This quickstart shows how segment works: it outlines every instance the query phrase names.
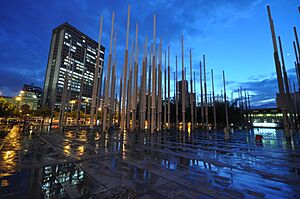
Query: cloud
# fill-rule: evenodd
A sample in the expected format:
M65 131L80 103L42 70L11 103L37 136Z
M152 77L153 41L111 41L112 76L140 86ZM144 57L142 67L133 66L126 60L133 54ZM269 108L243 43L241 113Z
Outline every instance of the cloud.
M200 44L205 40L211 41L212 46L215 42L211 36L226 29L230 28L232 23L240 19L252 18L257 7L265 2L264 0L213 0L175 0L147 1L91 0L87 1L83 0L70 1L29 1L23 2L11 0L4 2L0 9L0 47L0 70L1 74L0 89L8 93L13 94L21 89L23 83L34 83L42 87L46 68L52 29L66 21L96 40L98 39L100 14L104 16L103 35L102 41L108 50L112 11L116 12L115 25L117 32L117 60L119 77L123 70L125 38L126 33L127 5L131 5L130 43L134 37L135 29L135 23L139 23L139 49L140 59L143 52L141 47L147 34L149 47L152 41L153 13L157 14L157 44L162 37L164 48L169 44L171 48L171 56L178 55L178 74L181 78L181 57L180 36L184 33L185 49L185 66L189 69L188 49L193 48L193 63L196 74L196 81L199 82L199 61L194 54L199 53L199 48L206 48ZM253 101L260 101L274 98L277 87L273 77L267 74L250 77L247 81L239 83L232 80L227 81L228 87L233 89L241 86L253 92ZM215 74L216 85L221 78L220 74ZM207 69L207 80L210 81L210 69ZM171 60L171 65L175 66L175 58ZM176 68L172 67L171 75ZM189 79L189 70L186 77ZM267 92L262 90L267 88Z
M276 73L270 73L268 74L264 74L260 75L252 76L248 78L248 81L240 82L233 82L228 85L228 82L227 84L230 89L235 92L237 92L240 88L244 89L250 93L250 96L251 104L255 106L260 106L266 104L270 104L275 106L275 103L276 93L278 93L278 85ZM287 72L288 73L288 77L290 80L291 84L297 81L296 78L295 70L294 68L290 68Z
M1 95L8 96L16 96L18 93L22 88L24 83L30 84L32 83L36 85L42 85L44 80L43 76L41 79L41 75L43 75L43 72L37 71L30 71L26 69L24 70L20 70L16 71L9 68L0 68L0 72L1 76L0 81L0 89ZM27 74L32 74L30 75Z

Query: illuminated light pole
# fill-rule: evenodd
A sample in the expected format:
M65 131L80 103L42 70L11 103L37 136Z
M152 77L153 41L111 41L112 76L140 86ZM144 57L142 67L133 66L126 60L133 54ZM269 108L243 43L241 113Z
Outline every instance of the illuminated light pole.
M190 98L191 114L191 126L192 128L190 129L194 130L194 109L193 94L193 82L192 78L193 80L192 75L192 52L190 48L190 83L191 91Z
M63 127L64 123L65 116L64 118L65 113L66 103L68 92L69 77L69 73L71 62L71 56L72 40L70 40L70 44L68 52L68 66L67 64L64 78L64 85L61 100L61 105L59 117L59 127Z
M106 77L107 77L105 88L105 95L104 108L103 113L102 130L105 131L106 129L107 116L108 108L109 92L111 77L111 75L114 76L111 73L112 55L112 45L114 29L114 11L112 14L112 22L110 38L110 42L109 53L107 71Z
M115 106L115 96L116 78L116 46L116 38L117 36L115 31L114 36L114 56L113 61L112 78L112 83L110 93L110 101L109 118L109 123L108 123L110 126L112 121L114 124L114 117L116 109Z
M119 89L119 99L118 114L118 124L120 128L121 126L121 109L122 95L122 74L120 78Z
M156 56L155 52L156 44L156 16L154 13L153 30L153 47L152 52L153 50L152 61L152 95L151 112L151 133L153 133L155 128L155 114L156 116L155 109L155 104L156 86L156 74L155 76L156 70Z
M103 16L101 16L100 23L100 29L98 45L98 50L97 54L96 65L94 74L93 89L92 97L91 112L90 124L90 128L93 128L94 126L94 120L96 104L97 94L99 89L98 88L98 76L100 64L100 56L101 46L102 34L102 30Z
M212 94L213 100L212 98L213 102L213 109L214 123L214 129L217 129L217 125L216 112L215 96L214 91L214 80L213 69L211 69L212 86Z
M84 76L85 70L86 64L85 66L86 60L86 49L85 47L84 54L83 65L83 69L81 75L80 89L78 98L78 102L76 116L76 125L79 125L80 115L81 106L82 102L83 87L84 81Z
M123 78L124 83L123 88L123 92L122 97L123 95L122 105L122 109L121 126L121 131L124 132L125 113L126 109L125 108L126 94L127 78L127 74L128 56L128 38L129 34L130 18L130 7L128 4L128 12L127 23L126 40L125 57L124 56L125 61L124 62L124 69Z
M227 102L226 91L226 87L225 74L223 69L223 79L224 93L224 97L225 109L225 113L226 127L227 131L229 130L229 126L228 111Z
M136 24L136 33L135 48L135 52L134 69L134 88L133 92L132 113L132 129L134 132L136 125L136 105L137 101L138 79L138 24Z
M204 127L204 110L203 95L203 91L202 76L202 63L200 60L200 90L201 94L200 92L201 96L201 126L203 130Z
M151 129L150 128L151 118L151 73L152 69L151 66L152 60L152 56L151 51L152 51L150 48L149 57L149 64L148 79L148 103L147 110L148 108L147 117L147 130ZM146 64L148 64L147 62Z
M87 109L87 105L89 101L87 98L84 100L85 104L84 115L84 124L86 124L86 115Z
M204 86L205 102L205 126L206 130L208 127L208 122L209 124L208 117L208 104L207 95L207 91L206 76L206 68L205 55L203 55L203 59L204 73Z
M184 51L183 34L182 36L182 131L185 132L185 91L186 93L185 88L185 79L184 64Z
M195 107L194 111L195 121L195 127L197 127L197 123L198 125L197 120L197 100L196 89L197 91L196 87L196 83L195 82L196 82L195 77L195 70L194 73L194 81L193 80L195 92L194 97L195 95L194 101Z
M165 52L165 63L164 67L165 65L164 70L164 127L166 130L167 126L167 101L166 103L167 95L167 72L166 74L167 69L166 71L167 66L166 55L166 50Z
M134 42L132 39L131 51L129 60L130 62L129 77L128 81L127 96L127 105L126 114L127 112L126 121L126 127L129 131L130 129L130 115L132 108L132 96L131 98L132 90L132 71L134 48Z
M146 85L147 67L147 37L146 35L144 50L144 52L142 64L142 78L141 82L140 105L140 119L139 123L140 127L140 130L145 130L145 123L146 105Z
M294 122L293 122L294 120L292 112L293 112L292 103L290 92L289 80L287 74L285 64L282 46L280 35L278 38L280 54L282 66L283 76L284 80L285 90L288 102L287 101L287 106L289 113L290 120L290 124L293 130L295 129Z
M175 98L176 102L175 101L176 111L176 129L178 129L178 127L179 123L178 125L179 118L178 120L179 110L178 101L179 99L178 100L179 96L179 95L178 91L179 93L179 88L178 88L179 86L177 82L178 80L177 74L178 76L178 70L177 70L178 68L177 55L176 56L175 62L176 66L176 94Z
M158 93L157 98L158 96L157 103L157 128L159 132L161 129L162 105L162 72L162 40L160 40L159 53L159 62L158 66L157 81Z
M295 65L297 77L298 83L298 88L300 93L300 46L298 38L298 36L297 32L296 27L292 28L294 29L294 33L295 39L296 41L293 42L294 50L296 58L296 61Z
M175 101L175 107L176 105L176 74L174 70L173 74L173 78L174 78L173 80L174 82L173 81L174 85L173 83L174 89L174 94L173 98ZM171 125L174 126L174 123ZM174 118L174 115L173 116Z
M272 38L274 51L273 55L274 55L275 64L277 77L279 92L279 105L281 110L283 114L284 126L285 135L286 137L290 137L290 131L288 123L288 119L287 115L286 104L284 98L284 88L283 86L282 73L279 58L277 47L276 37L274 25L273 20L271 14L270 8L268 5L267 8L270 26Z
M171 115L170 100L170 48L168 45L168 129L170 129L171 119L170 120Z

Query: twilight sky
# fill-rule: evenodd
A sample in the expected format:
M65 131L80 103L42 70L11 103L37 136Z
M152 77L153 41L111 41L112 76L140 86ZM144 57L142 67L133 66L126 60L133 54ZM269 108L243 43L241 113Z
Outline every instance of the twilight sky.
M157 43L161 37L164 51L169 45L171 49L171 79L175 70L175 55L178 54L179 65L181 69L181 55L180 38L183 33L185 42L185 65L187 69L187 79L189 79L189 48L193 53L193 66L196 72L196 81L199 82L199 62L203 54L206 54L207 62L207 76L210 82L210 68L214 70L215 78L216 93L220 93L222 86L221 73L225 70L229 96L240 87L250 90L252 105L270 104L274 106L277 86L270 29L265 5L270 4L275 26L276 32L282 39L287 70L292 82L296 81L294 66L295 57L292 43L294 39L293 26L297 27L300 36L300 15L298 11L299 1L295 0L213 0L161 0L157 1L99 0L50 1L42 0L30 0L26 1L14 0L3 0L0 10L0 95L15 96L21 90L24 83L43 86L52 30L57 26L66 21L97 41L99 30L99 16L104 15L103 36L103 45L109 50L109 37L111 25L111 13L115 10L115 26L117 30L117 42L118 72L120 76L123 67L127 10L127 4L131 5L130 44L135 35L135 23L139 23L139 44L143 44L146 34L152 43L153 12L157 14ZM142 45L139 45L139 52L142 53ZM210 91L211 84L209 81L208 86ZM198 91L200 86L196 84Z

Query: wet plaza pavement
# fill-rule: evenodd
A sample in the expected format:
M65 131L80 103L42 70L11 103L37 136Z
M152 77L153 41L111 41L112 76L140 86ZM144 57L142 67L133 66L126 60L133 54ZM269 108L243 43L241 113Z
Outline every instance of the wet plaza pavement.
M0 132L0 198L300 198L300 139L299 135L289 140L285 139L282 130L268 129L257 129L246 131L235 131L230 133L230 140L225 141L222 132L209 132L204 131L186 132L169 131L157 133L133 132L121 134L117 131L113 132L71 131L63 132L56 130L50 132L33 130L23 133L16 125L8 132ZM255 134L263 134L263 142L255 142Z

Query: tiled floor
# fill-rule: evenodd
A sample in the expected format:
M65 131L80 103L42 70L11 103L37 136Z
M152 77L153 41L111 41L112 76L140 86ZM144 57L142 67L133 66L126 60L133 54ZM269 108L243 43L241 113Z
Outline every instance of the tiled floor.
M14 127L11 131L6 133L2 132L0 138L0 198L7 198L295 198L300 197L300 134L289 140L285 139L281 130L267 129L256 129L249 131L237 131L231 132L230 140L225 142L223 132L212 132L198 131L187 133L171 131L157 133L133 132L121 134L117 131L108 133L85 131L61 131L42 132L35 130L28 132L22 132L18 127ZM255 134L263 134L263 142L255 142Z

